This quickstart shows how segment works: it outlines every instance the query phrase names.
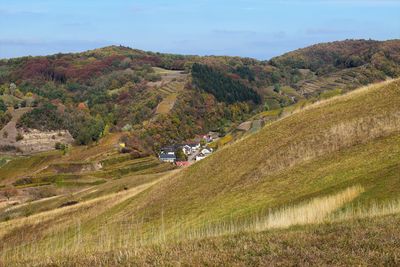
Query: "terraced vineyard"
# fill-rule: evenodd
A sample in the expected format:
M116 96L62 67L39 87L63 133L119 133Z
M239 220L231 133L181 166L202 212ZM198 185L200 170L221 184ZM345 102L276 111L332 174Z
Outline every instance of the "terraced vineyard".
M136 159L131 154L122 154L117 150L115 142L118 140L118 136L110 135L99 144L88 147L75 147L65 155L57 151L42 153L28 157L16 157L3 164L0 170L0 186L5 187L11 185L22 193L12 198L13 206L0 208L0 220L15 218L49 210L68 205L74 205L82 201L121 191L147 183L155 181L175 168L170 164L162 163L156 158L152 156Z
M317 96L322 93L336 90L340 89L344 92L349 91L359 86L364 85L367 80L369 74L365 72L365 67L358 67L358 68L342 70L334 73L330 73L329 75L315 76L311 79L306 80L299 82L296 86L298 90L302 95L307 96Z
M185 82L178 82L174 81L176 82L171 82L159 88L158 90L162 93L163 99L158 105L156 110L156 114L168 114L173 107L180 92L182 92L184 88L185 84Z

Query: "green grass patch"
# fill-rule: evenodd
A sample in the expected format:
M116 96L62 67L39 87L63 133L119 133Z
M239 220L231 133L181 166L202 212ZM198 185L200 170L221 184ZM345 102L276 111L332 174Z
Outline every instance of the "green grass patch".
M47 152L27 157L17 157L12 160L7 164L0 168L0 181L4 179L13 179L17 177L26 176L30 176L34 170L40 169L40 168L48 165L51 161L61 157L61 152L57 151L53 151L51 152Z
M341 95L343 93L342 89L333 89L326 91L322 92L319 96L319 98L323 100L323 99L327 99L335 96Z

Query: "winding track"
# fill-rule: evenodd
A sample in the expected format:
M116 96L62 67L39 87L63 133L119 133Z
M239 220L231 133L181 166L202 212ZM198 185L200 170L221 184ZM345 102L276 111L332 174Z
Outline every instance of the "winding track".
M0 145L8 145L13 144L16 142L17 130L16 125L18 121L25 113L29 112L32 108L28 107L24 107L26 108L21 108L11 111L12 118L4 128L0 130ZM9 133L8 134L7 138L3 137L5 132Z

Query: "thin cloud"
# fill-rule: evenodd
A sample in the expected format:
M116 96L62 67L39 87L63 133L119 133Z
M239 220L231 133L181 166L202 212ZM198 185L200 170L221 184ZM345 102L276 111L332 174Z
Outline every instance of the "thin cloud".
M306 32L307 35L333 35L349 33L351 31L338 29L328 28L309 28L311 29L307 29Z

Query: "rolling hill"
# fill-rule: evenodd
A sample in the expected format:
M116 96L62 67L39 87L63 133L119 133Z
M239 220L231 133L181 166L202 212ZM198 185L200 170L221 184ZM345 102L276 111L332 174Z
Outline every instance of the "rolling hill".
M211 156L187 168L175 170L152 163L152 158L132 159L116 154L114 148L120 137L112 134L97 145L74 148L68 156L58 153L42 154L35 157L47 156L54 164L38 172L38 178L49 176L57 177L73 163L90 163L100 159L106 168L82 174L106 181L69 197L65 193L59 203L51 199L15 207L18 211L0 223L0 260L9 265L94 265L174 265L178 262L191 265L219 264L228 265L298 264L303 265L397 265L400 251L398 229L400 166L400 80L392 80L361 88L346 94L310 104L267 124L259 130L223 147ZM12 161L0 168L0 172L13 173L16 169L6 167L16 161ZM80 182L79 173L71 181ZM58 181L62 184L69 180L64 177ZM33 161L32 157L18 160Z
M76 144L85 145L97 142L108 132L118 133L126 130L132 133L129 149L153 154L163 146L186 141L196 135L214 131L224 135L255 115L263 111L278 113L284 108L295 106L305 101L316 101L329 95L342 94L361 86L399 76L399 40L383 41L359 40L348 40L339 42L320 44L291 52L267 61L236 57L175 55L147 52L120 46L111 46L80 53L59 54L39 57L26 57L0 60L0 128L12 121L11 110L26 107L31 110L17 121L17 132L0 136L0 142L13 139L14 144L7 146L0 145L0 151L15 154L30 154L52 148L54 144L45 147L46 140L56 131L68 131ZM36 142L30 133L33 128L45 137L37 141L43 149L37 149L29 144ZM24 138L28 145L20 144Z

